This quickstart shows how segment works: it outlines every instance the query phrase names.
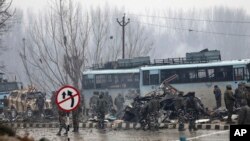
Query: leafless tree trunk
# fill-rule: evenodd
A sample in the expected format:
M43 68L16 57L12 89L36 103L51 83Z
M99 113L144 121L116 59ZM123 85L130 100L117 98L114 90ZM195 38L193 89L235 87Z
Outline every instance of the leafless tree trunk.
M45 16L37 19L34 24L29 33L29 40L28 40L31 44L27 47L29 52L28 56L30 61L29 62L32 66L37 72L33 75L33 79L38 79L34 81L37 85L46 86L52 91L57 89L61 86L66 84L70 84L77 88L81 91L81 72L84 67L86 62L85 51L88 45L89 35L90 30L89 25L89 19L87 15L83 15L79 4L75 4L72 0L53 0L50 9ZM41 77L37 77L38 74Z

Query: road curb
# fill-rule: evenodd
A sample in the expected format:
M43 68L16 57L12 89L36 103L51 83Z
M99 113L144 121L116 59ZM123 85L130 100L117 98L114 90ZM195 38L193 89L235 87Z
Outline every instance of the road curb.
M8 126L12 128L58 128L60 124L56 123L2 123L2 125ZM105 126L107 128L118 129L122 129L126 130L131 129L140 129L141 127L140 123L134 123L125 122L121 123L106 123ZM230 125L226 124L196 124L197 129L204 130L228 130L230 129ZM178 124L174 123L161 123L159 128L162 129L178 129ZM97 127L97 123L79 123L79 128L95 128ZM185 124L185 128L188 129L188 124ZM71 125L70 125L71 127L73 126Z

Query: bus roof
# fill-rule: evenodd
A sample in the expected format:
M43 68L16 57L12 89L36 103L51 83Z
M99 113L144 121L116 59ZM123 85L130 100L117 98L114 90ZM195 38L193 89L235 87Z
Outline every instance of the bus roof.
M139 73L139 68L135 68L133 69L115 69L101 70L88 70L83 72L83 75L94 74L114 74L129 73Z
M190 68L199 68L210 67L227 66L234 65L232 66L237 65L245 65L249 63L250 63L250 59L243 59L241 60L235 60L214 62L205 63L193 64L187 64L173 65L169 65L153 66L149 66L141 67L141 70L151 70L172 69Z

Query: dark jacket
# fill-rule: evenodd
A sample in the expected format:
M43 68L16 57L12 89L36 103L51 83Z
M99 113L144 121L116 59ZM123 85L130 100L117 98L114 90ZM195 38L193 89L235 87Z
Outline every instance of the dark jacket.
M186 107L184 107L188 110L193 110L198 111L199 110L197 102L194 97L192 98L193 97L189 97L186 102Z
M238 120L238 124L245 125L250 125L250 107L246 105L246 106L241 107L241 108L238 114L239 115Z
M183 96L179 96L175 98L175 108L176 110L181 109L183 109L185 105L184 99Z
M106 100L103 98L99 98L97 102L97 111L101 113L105 113L107 108L108 108L108 104Z
M224 99L226 107L229 105L233 105L235 100L235 96L234 98L232 90L226 90L224 94Z
M214 88L214 93L215 97L220 97L221 96L221 92L220 88Z

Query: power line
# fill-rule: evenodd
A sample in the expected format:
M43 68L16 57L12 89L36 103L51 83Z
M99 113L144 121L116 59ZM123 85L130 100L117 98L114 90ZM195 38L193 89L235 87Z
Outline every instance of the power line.
M157 24L147 23L142 22L130 21L134 23L144 24L152 26L155 26L165 28L176 30L180 30L192 32L203 33L209 34L213 34L227 36L243 37L250 37L250 35L245 34L241 34L227 33L219 32L209 31L199 30L188 28L173 27L169 26L161 25Z
M241 24L250 24L250 21L241 21L225 20L217 20L203 19L187 18L178 18L174 17L158 16L147 15L135 14L127 14L130 15L142 17L158 18L159 18L171 20L177 20L192 21L203 22L207 22L222 23L226 23Z

